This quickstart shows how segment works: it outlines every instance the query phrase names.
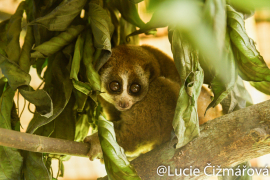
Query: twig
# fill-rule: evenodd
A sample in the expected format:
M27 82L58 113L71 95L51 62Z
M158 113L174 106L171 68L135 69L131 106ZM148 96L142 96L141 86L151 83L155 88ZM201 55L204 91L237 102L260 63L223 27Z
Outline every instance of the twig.
M28 111L33 114L34 114L34 112L30 110L32 109L30 107L31 103L29 101L28 106Z
M17 92L17 113L19 117L20 112L19 111L19 96L20 94L18 89Z
M26 105L26 99L24 97L24 105L22 110L19 116L20 119L25 109Z

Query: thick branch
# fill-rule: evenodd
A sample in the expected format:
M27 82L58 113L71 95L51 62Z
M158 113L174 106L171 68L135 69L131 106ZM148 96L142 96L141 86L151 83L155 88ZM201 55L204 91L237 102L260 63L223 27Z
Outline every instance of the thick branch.
M189 168L191 165L194 170L195 166L201 170L199 176L181 176L181 179L199 179L205 176L204 169L207 165L207 163L211 163L211 165L216 167L219 165L223 168L233 167L241 163L254 158L270 153L270 141L269 137L270 131L270 100L262 103L228 114L214 120L208 122L200 127L201 129L201 135L185 146L185 147L175 150L173 146L176 142L176 140L166 143L152 151L139 157L132 162L133 165L142 179L164 179L168 178L168 172L163 176L161 177L157 175L157 168L161 165L170 166L171 172L173 175L176 167L179 174L179 168ZM170 179L179 179L179 176L171 176ZM210 167L209 170L213 170Z
M0 146L5 146L29 151L45 153L62 154L76 156L81 156L86 157L88 152L90 148L89 144L76 142L67 140L52 138L24 133L6 129L0 128Z
M231 167L246 161L270 153L270 139L268 138L270 133L270 100L262 103L237 111L208 122L201 126L201 135L185 146L185 147L175 150L174 147L176 140L164 144L150 152L139 157L131 162L142 179L164 179L167 175L160 177L157 174L157 168L161 165L170 166L172 171L173 169L178 167L178 173L180 168L189 168L190 166L200 168L200 172L199 176L181 176L182 179L198 179L205 176L203 169L209 162L213 166L220 165L222 168ZM87 144L58 139L44 137L23 133L13 131L0 128L0 145L7 146L30 151L41 152L65 154L80 156L86 156L89 148ZM175 176L170 177L170 179L179 179L181 177Z

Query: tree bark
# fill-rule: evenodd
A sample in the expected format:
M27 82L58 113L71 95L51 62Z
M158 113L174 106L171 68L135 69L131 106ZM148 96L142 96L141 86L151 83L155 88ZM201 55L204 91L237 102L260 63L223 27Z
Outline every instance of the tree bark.
M166 143L157 148L152 151L141 156L131 162L137 171L139 176L143 179L200 179L206 177L204 169L208 164L206 163L211 163L211 166L226 168L232 167L251 159L270 153L270 141L269 137L270 131L270 100L262 103L245 108L212 120L200 126L201 132L200 136L185 146L179 149L175 149L176 140ZM166 167L170 166L170 174L174 174L176 167L178 175L180 173L180 169L189 168L194 169L199 167L200 173L195 174L199 176L175 176L168 176L168 172L164 173L164 176L157 176L157 168L162 165ZM213 168L207 168L207 174L211 174ZM188 170L186 173L190 173Z
M152 151L145 154L130 162L135 168L141 178L146 180L151 179L200 179L206 177L204 169L210 162L212 166L226 168L232 167L251 159L270 153L270 100L265 102L239 110L207 122L201 126L201 135L185 146L179 149L175 149L176 139L162 145ZM21 149L38 152L57 153L80 156L86 156L89 149L87 144L52 138L44 137L23 133L13 131L0 128L0 145ZM189 168L193 170L199 168L200 173L194 173L199 176L172 176L168 176L168 172L161 176L157 176L157 168L162 165L171 167L170 175L174 174L175 167L179 175L180 169ZM207 174L211 174L213 168L208 168ZM190 171L185 172L190 174Z

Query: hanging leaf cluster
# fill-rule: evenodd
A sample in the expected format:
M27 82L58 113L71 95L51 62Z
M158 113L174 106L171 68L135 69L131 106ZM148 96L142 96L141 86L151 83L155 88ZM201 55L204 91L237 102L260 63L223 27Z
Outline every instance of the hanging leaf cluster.
M98 124L100 128L105 127L102 133L105 143L110 136L107 134L114 134L114 128L106 128L106 123L99 123L99 119L102 110L96 98L100 92L100 80L98 71L110 57L112 47L121 44L138 43L138 35L126 40L126 36L135 30L137 26L145 25L138 15L136 2L130 1L74 0L50 0L46 1L36 0L27 0L21 2L14 15L0 23L0 62L1 74L0 79L1 111L0 127L20 131L20 119L13 99L16 90L30 103L35 105L34 117L30 122L27 129L27 133L82 142L89 132L90 127L96 132ZM63 161L70 158L64 155L44 154L31 152L27 152L0 146L0 167L0 179L44 179L56 179L64 174ZM114 136L115 143L106 146L105 158L106 166L109 175L113 179L123 171L127 180L129 176L138 178L135 170L131 167L122 150L118 145ZM38 75L42 81L42 88L34 89L29 85L31 80L29 73L31 68L35 68ZM60 168L56 178L52 176L51 159L58 159ZM23 30L22 24L27 26L23 47L20 46L20 35ZM124 160L124 164L113 167L118 161L112 151L119 155L120 159ZM26 25L22 14L26 12ZM101 122L107 121L102 118Z

